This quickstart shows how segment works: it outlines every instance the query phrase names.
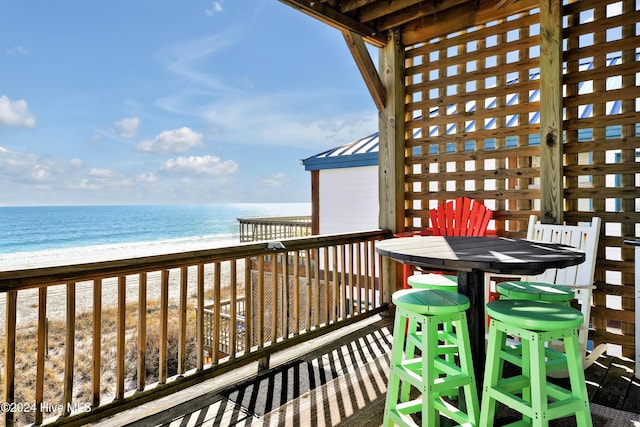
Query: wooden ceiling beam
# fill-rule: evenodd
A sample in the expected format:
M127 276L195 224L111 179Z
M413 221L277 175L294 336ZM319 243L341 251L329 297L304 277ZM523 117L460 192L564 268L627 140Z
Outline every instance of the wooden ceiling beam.
M377 47L383 47L387 41L386 35L377 31L373 28L360 22L317 0L280 0L281 2L336 28L342 31L350 31L361 35L363 39Z
M361 36L355 33L347 31L342 31L343 36L361 74L379 112L383 111L385 104L386 91L376 68Z
M400 12L390 13L379 19L376 26L380 31L395 28L413 21L430 15L434 15L444 13L444 11L451 8L458 7L463 4L468 4L469 0L451 0L436 4L432 2L424 2L403 8Z
M346 13L350 12L357 9L376 2L376 0L344 0L342 3L341 8L341 12Z
M402 32L402 45L406 46L450 34L460 30L479 25L535 8L539 6L539 0L522 0L496 10L496 0L480 0L476 2L468 2L432 15L419 18L405 25Z
M358 11L358 19L362 22L370 22L380 18L413 6L421 3L425 3L434 8L433 2L429 1L425 2L424 0L397 0L393 2L378 1L364 7ZM439 7L435 6L436 10ZM446 1L441 3L448 3Z

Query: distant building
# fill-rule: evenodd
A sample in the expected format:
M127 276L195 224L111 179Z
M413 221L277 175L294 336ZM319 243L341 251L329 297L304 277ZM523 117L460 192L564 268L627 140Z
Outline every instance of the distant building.
M378 132L359 140L328 150L303 160L302 163L307 171L311 171L312 193L312 222L313 234L325 234L360 231L377 229L379 224L378 181Z

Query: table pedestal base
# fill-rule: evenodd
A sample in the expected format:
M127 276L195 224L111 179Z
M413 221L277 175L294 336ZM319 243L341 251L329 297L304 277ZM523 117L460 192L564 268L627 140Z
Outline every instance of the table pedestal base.
M484 272L479 270L473 270L471 271L458 271L458 292L468 297L470 301L470 307L468 311L468 323L470 331L482 332L470 335L470 344L477 389L480 396L484 379L484 367L486 356L485 333L485 293Z

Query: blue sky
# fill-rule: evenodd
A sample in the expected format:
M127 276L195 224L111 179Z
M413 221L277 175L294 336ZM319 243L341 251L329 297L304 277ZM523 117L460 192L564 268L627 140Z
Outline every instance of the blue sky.
M40 205L265 202L310 202L310 178L299 160L377 131L377 112L340 32L274 0L164 1L137 0L100 3L81 1L36 2L20 0L3 0L0 16L0 205Z

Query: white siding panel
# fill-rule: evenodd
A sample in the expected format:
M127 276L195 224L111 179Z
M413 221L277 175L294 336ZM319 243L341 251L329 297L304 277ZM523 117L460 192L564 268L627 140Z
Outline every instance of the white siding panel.
M370 230L379 228L378 223L379 218L378 189L378 166L365 166L348 168L320 170L319 198L320 203L319 220L320 234L326 234Z

